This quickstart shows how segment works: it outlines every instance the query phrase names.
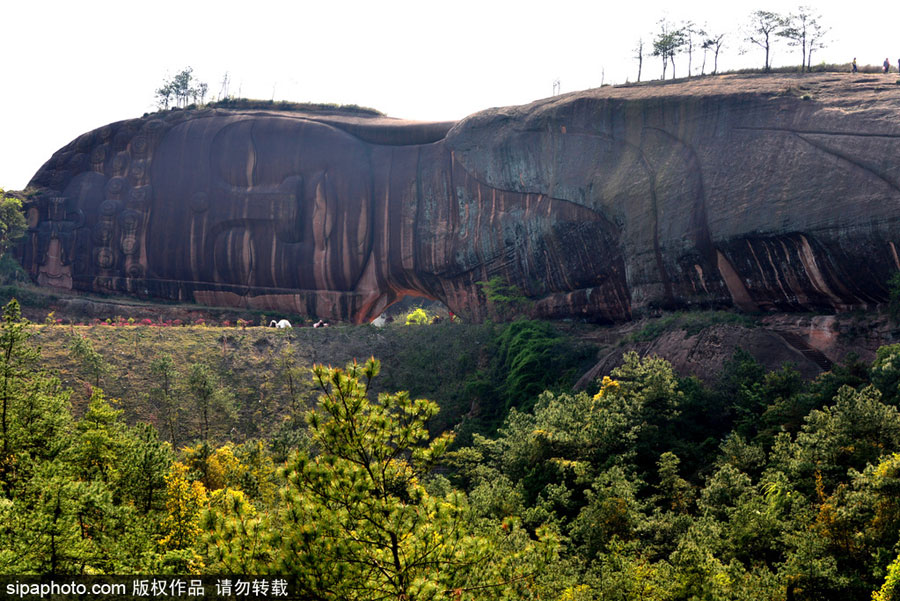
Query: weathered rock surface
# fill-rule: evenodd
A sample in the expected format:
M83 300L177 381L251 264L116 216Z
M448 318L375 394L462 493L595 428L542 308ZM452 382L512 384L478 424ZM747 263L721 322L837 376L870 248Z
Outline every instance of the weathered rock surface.
M683 376L695 376L708 383L713 383L721 376L724 364L740 349L747 352L769 371L777 370L785 363L791 363L805 379L812 379L831 368L831 361L825 368L801 351L810 347L794 338L788 343L777 331L762 327L752 328L731 323L707 326L695 334L676 329L662 333L654 339L643 342L633 342L602 348L598 362L578 380L576 388L584 388L610 372L623 363L623 353L633 350L642 356L658 356L670 362L677 373Z
M723 366L740 349L749 353L768 371L778 370L785 364L791 364L805 379L812 379L839 364L845 364L853 357L867 364L874 362L879 347L899 342L900 330L885 314L849 313L827 315L807 313L773 313L741 323L736 319L726 323L716 323L724 316L735 317L733 313L688 312L665 315L662 319L643 319L610 327L604 326L585 331L580 338L598 347L597 363L583 374L576 385L577 389L585 388L620 365L625 352L634 351L643 356L658 356L670 362L675 370L683 376L695 376L712 385L721 377ZM652 334L645 334L648 327Z
M342 115L215 109L169 112L113 124L85 134L55 154L30 182L39 191L28 210L30 236L22 251L23 263L38 283L64 288L280 310L335 319L368 321L405 294L441 300L454 312L479 320L493 311L478 283L499 276L529 300L515 306L532 316L625 320L657 308L734 306L747 310L846 310L886 302L888 279L900 266L896 245L900 237L900 92L894 76L826 74L822 75L724 76L679 83L599 89L559 96L523 106L488 110L457 123L429 124Z

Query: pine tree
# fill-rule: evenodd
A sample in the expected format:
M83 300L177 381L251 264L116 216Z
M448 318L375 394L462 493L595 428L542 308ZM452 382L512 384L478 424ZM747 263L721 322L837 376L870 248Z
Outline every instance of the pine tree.
M124 426L119 420L122 410L115 410L99 388L94 388L85 415L77 424L75 430L75 438L70 460L79 477L84 480L97 480L107 483L111 483L118 479L118 470L126 445L124 434Z
M173 454L169 443L161 441L155 427L146 423L138 423L129 433L120 472L121 478L121 486L139 511L145 515L160 505L166 485L165 478L169 471L173 462Z
M30 323L22 318L18 302L14 299L5 306L0 324L0 494L8 498L13 498L17 484L28 479L36 464L53 459L68 445L68 434L71 418L68 408L68 391L63 390L58 379L50 376L40 369L40 350L30 344Z
M92 342L83 335L73 334L70 338L70 352L73 358L81 363L82 368L93 380L94 386L99 386L101 377L109 371L109 365L104 358L94 347Z
M476 533L468 519L466 496L454 491L442 496L429 494L424 483L431 469L446 450L453 437L446 434L430 441L425 423L437 413L437 405L427 400L412 400L407 393L381 394L376 402L368 398L370 383L381 367L373 358L363 366L353 363L345 369L314 367L315 381L322 391L318 409L307 416L318 454L299 453L286 470L287 484L282 492L282 505L272 527L271 545L274 562L256 567L263 570L297 574L301 594L320 599L362 599L385 598L418 599L487 598L529 598L531 577L552 550L548 542L533 543L512 522Z
M204 441L208 441L210 429L210 418L213 413L223 413L227 415L232 413L233 400L230 394L221 386L217 377L210 367L202 362L191 365L187 378L187 392L193 398L200 417L200 438Z
M169 442L175 447L178 443L178 434L180 418L179 403L172 397L177 384L177 374L173 358L168 354L163 354L154 358L150 365L151 386L150 391L150 399L157 407L160 430L169 437Z

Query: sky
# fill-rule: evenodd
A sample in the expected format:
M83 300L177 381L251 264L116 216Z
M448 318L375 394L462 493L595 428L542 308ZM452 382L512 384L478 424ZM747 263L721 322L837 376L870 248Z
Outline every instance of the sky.
M527 103L553 94L556 80L562 93L636 80L635 48L639 39L652 40L661 17L676 23L689 20L726 35L719 70L763 65L763 51L747 44L739 30L753 10L764 9L786 14L797 8L798 2L758 3L717 1L499 0L374 0L256 1L208 0L3 0L0 4L3 43L0 58L0 189L21 190L51 154L83 133L110 123L157 110L153 92L169 77L190 66L196 78L208 84L212 100L221 94L226 72L230 81L227 94L251 98L360 105L375 108L392 117L428 121L456 120L486 108ZM813 56L813 62L879 64L889 55L896 68L900 50L894 2L842 2L809 2L830 29L828 46ZM799 64L799 53L782 42L774 48L773 65ZM661 64L658 58L644 59L642 80L660 78ZM687 58L677 57L678 76L686 74Z

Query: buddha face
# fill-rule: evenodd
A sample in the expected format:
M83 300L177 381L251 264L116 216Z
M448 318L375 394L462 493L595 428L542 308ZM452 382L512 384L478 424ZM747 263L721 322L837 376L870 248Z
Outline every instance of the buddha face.
M454 311L477 318L486 316L480 284L498 277L533 301L535 314L554 316L606 311L606 305L627 306L617 226L597 211L544 194L497 189L469 173L443 143L412 138L396 124L387 123L394 138L377 129L382 124L343 122L334 125L308 117L266 113L223 114L210 110L185 117L177 112L150 121L129 122L89 134L78 168L60 194L48 195L38 215L38 257L47 284L218 304L282 310L356 321L371 319L404 294L443 300ZM66 151L42 174L50 181L80 155L65 159ZM59 230L59 241L50 246L50 226ZM75 256L70 276L59 267Z
M260 289L351 291L360 277L371 248L372 197L367 153L361 141L328 125L299 118L243 115L231 117L213 116L180 124L166 134L154 156L152 179L154 194L148 229L148 241L168 240L172 242L148 244L148 268L153 277L178 281L219 284Z

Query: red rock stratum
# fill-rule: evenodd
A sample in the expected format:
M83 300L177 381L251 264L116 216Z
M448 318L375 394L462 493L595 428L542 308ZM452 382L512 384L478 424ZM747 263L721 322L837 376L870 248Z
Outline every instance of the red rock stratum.
M531 316L626 320L656 308L735 306L747 310L847 310L886 302L888 278L900 268L900 86L896 76L833 74L806 75L729 75L672 83L596 89L544 99L528 105L486 110L456 123L422 123L344 114L212 109L170 111L108 125L85 134L54 154L29 184L38 192L27 209L30 231L22 252L23 264L39 284L63 288L277 310L361 322L374 317L406 294L440 300L456 313L478 320L494 311L479 283L499 276L528 299L515 307Z

